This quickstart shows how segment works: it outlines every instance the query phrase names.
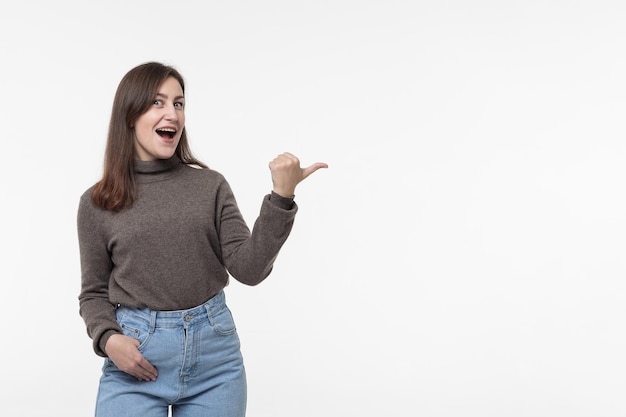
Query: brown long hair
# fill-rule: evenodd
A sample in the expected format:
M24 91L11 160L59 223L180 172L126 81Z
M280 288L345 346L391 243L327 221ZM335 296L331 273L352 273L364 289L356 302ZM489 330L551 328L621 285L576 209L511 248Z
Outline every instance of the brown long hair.
M132 69L123 77L118 86L113 103L107 138L104 160L103 177L96 184L92 192L92 198L95 205L106 210L119 211L131 206L136 198L136 184L134 166L135 157L134 148L135 137L134 130L134 124L139 117L147 111L152 104L163 82L169 77L174 77L180 84L184 95L185 88L183 77L175 68L156 62L147 62ZM195 158L191 152L187 138L186 129L183 129L180 140L175 152L183 163L197 165L206 169L207 166Z

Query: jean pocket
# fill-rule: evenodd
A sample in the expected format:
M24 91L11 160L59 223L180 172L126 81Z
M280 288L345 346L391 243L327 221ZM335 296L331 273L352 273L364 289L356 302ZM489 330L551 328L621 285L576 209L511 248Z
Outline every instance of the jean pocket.
M150 340L151 333L150 332L149 323L139 320L131 315L127 314L118 315L118 323L120 326L124 335L131 337L139 341L138 350L142 351Z
M236 332L236 328L234 320L230 310L226 306L218 312L218 313L211 317L211 323L216 333L222 335L230 335Z

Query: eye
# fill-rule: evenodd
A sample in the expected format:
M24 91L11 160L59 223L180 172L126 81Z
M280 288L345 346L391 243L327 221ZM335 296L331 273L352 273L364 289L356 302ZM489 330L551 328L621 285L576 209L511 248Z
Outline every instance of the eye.
M163 104L162 100L158 99L155 99L153 103L153 104L157 106L161 106Z
M175 107L183 109L181 108L184 108L184 103L182 102L175 102L174 105Z

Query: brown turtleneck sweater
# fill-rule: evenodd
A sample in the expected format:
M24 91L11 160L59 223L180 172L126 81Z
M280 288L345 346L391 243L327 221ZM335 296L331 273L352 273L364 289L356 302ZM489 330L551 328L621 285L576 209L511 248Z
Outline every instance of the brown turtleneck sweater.
M279 251L290 233L297 210L297 204L274 193L264 196L259 214L251 233L241 214L229 185L221 174L211 169L200 169L186 165L175 156L169 160L136 161L138 196L132 207L120 212L102 210L94 205L91 198L91 186L81 197L77 216L82 282L79 298L80 314L84 320L96 354L105 356L104 347L110 335L122 332L116 321L115 307L119 305L157 310L180 310L200 305L221 291L228 283L229 275L244 284L257 285L269 275Z

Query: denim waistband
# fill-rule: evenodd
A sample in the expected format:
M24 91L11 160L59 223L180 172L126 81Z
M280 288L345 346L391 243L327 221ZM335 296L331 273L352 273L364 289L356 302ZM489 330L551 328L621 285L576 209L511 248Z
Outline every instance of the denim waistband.
M140 320L149 322L151 328L160 327L187 327L201 321L209 320L226 307L224 290L223 290L201 305L187 309L162 311L145 308L136 308L120 306L117 309L117 315L131 315Z

